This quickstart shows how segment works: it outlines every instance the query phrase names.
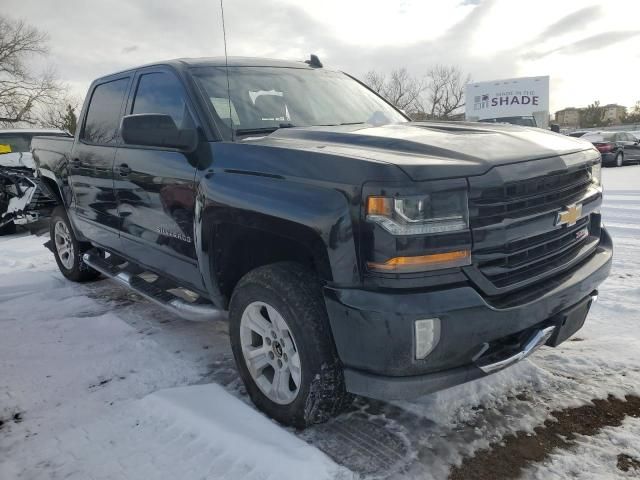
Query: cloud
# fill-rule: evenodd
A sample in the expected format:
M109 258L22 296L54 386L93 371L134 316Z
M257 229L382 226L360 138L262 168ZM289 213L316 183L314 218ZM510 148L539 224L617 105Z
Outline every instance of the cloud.
M598 60L597 50L635 36L634 19L640 17L640 1L622 6L622 0L590 0L586 7L582 0L537 0L527 7L514 6L513 0L457 0L453 2L425 2L421 0L322 0L224 0L229 55L252 56L305 60L315 52L328 68L343 70L361 78L371 69L385 72L406 66L412 74L423 74L434 64L457 65L477 81L520 76L549 74L556 80L581 78L579 87L565 90L573 95L571 102L579 103L584 95L589 101L595 90L622 92L620 87L611 88L610 75L604 87L595 83L592 65ZM2 0L4 9L16 18L23 18L49 34L51 55L33 60L55 65L63 81L71 85L78 94L84 93L92 79L120 70L160 60L183 57L223 56L224 52L219 1L177 0L159 2L155 0L102 0L87 8L85 1L45 2L34 0ZM624 95L635 98L637 90L629 77L616 80L619 87L625 80ZM610 49L618 57L623 54Z
M564 17L546 28L534 41L544 41L554 37L563 35L577 29L583 29L592 21L596 19L601 15L602 7L593 5L576 11Z
M636 30L634 31L614 31L606 32L592 36L591 36L563 47L558 51L565 54L578 54L601 49L612 45L632 38L636 36L640 35L640 30Z
M525 54L525 59L535 60L557 53L567 55L581 54L602 49L621 42L625 41L634 37L640 35L640 30L634 31L613 31L605 32L585 38L563 46L540 52L533 51Z

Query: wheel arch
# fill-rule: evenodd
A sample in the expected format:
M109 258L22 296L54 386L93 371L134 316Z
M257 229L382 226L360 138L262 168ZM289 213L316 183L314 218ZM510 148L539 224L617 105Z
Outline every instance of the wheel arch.
M333 275L328 254L323 241L317 233L305 226L281 219L268 218L259 214L251 215L251 220L244 223L229 221L221 221L209 227L207 236L204 240L207 244L205 250L208 275L226 308L236 285L244 275L259 267L279 262L290 261L297 262L314 271L323 282L332 282Z
M42 174L40 178L42 182L46 187L58 204L66 207L64 199L63 200L62 190L55 177Z
M235 284L248 271L266 264L284 261L297 261L314 270L323 282L350 286L359 280L356 243L352 226L351 206L344 194L338 190L249 175L232 175L220 174L215 181L201 183L196 194L196 223L194 235L204 282L214 302L226 308Z

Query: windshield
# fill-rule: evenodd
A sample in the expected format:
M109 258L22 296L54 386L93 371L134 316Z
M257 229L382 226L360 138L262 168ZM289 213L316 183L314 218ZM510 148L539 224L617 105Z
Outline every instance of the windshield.
M318 69L263 67L229 67L229 85L230 99L227 95L227 79L224 67L202 67L192 69L193 74L209 99L220 123L228 127L224 137L231 138L231 129L238 135L273 130L283 127L353 124L362 123L380 124L406 122L406 118L381 98L345 74Z
M41 133L31 132L29 133L18 133L0 134L0 154L19 152L29 152L31 144L32 138L39 135L54 136L69 136L64 133L55 133L43 132Z

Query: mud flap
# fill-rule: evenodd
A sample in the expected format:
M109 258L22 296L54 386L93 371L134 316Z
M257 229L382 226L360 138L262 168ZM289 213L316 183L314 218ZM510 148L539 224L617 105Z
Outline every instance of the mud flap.
M52 240L51 239L49 240L42 245L53 253L55 253Z

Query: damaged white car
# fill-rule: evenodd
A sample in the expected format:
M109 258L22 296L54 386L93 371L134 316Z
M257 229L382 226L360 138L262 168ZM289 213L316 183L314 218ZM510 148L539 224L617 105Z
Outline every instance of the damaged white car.
M34 136L59 136L70 137L68 133L60 130L46 129L9 129L0 131L0 235L15 233L16 225L23 225L34 222L46 216L55 203L47 189L35 176L35 165L30 151L31 141Z

